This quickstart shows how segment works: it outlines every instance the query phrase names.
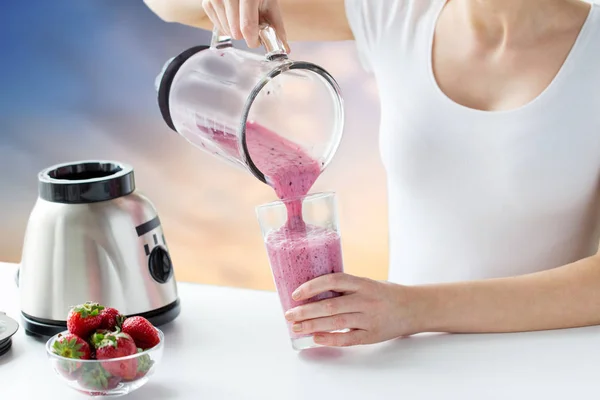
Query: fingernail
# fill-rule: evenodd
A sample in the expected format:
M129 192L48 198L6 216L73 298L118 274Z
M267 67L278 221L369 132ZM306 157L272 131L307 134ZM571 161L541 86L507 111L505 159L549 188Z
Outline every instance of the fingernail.
M293 320L293 312L290 310L285 313L285 318L290 321Z
M300 323L296 323L292 325L292 330L295 332L300 332L302 329L302 324Z
M314 342L318 344L323 344L325 341L325 337L322 335L314 335L313 338Z
M300 291L301 290L297 289L292 293L292 298L297 301L300 296Z

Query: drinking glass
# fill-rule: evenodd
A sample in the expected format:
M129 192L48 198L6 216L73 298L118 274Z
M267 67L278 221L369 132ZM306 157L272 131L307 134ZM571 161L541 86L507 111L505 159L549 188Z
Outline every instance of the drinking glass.
M296 301L292 299L292 294L299 286L313 279L326 274L343 272L343 266L340 231L339 227L336 196L334 192L323 192L285 200L281 200L258 206L256 210L276 288L284 313L290 309L308 303L338 296L336 292L326 292L304 301ZM294 349L301 350L319 346L313 341L313 335L299 334L292 331L292 324L288 322L288 331Z

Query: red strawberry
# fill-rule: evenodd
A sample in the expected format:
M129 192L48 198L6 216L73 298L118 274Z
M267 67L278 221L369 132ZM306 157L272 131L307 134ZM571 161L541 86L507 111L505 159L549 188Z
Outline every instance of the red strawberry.
M125 317L121 315L119 311L114 308L108 307L101 311L102 321L100 325L99 329L115 330L116 327L120 327Z
M105 308L97 303L87 302L86 303L73 307L70 311L67 318L67 327L69 332L82 338L86 338L94 331L99 328L103 318L100 313Z
M92 337L92 342L96 349L96 359L105 361L101 363L103 367L110 375L119 377L126 380L130 380L135 378L137 372L138 360L134 358L123 360L117 360L111 361L111 359L132 355L137 353L137 348L134 341L127 333L120 332L117 327L117 331L105 334L96 332Z
M91 359L91 349L87 342L72 333L68 333L66 334L59 334L52 347L52 352L60 356L76 360L86 360ZM74 361L64 360L60 360L57 365L57 368L64 377L70 380L76 380L80 373L81 363Z
M159 344L160 340L159 334L153 325L146 319L140 316L135 316L126 319L122 324L122 331L130 335L134 340L137 346L138 347L144 350L151 348Z

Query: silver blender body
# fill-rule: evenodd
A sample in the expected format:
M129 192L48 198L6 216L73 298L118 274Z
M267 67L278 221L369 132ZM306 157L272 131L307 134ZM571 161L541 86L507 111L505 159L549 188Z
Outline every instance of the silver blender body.
M21 308L26 332L43 335L49 335L65 330L67 313L72 306L88 301L94 301L117 309L125 315L143 315L157 326L170 321L179 314L180 308L173 268L159 217L152 203L144 196L136 191L133 170L130 166L121 163L100 161L85 161L54 166L39 173L39 196L31 213L26 232L18 279L21 297Z

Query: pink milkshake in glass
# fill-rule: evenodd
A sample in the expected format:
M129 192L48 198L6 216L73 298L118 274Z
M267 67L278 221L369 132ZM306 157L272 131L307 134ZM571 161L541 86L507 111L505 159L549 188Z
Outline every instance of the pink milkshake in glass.
M343 263L335 194L331 192L315 194L278 201L257 207L257 214L263 235L276 288L284 312L294 307L307 303L337 296L338 293L331 292L325 293L303 302L297 302L292 299L292 292L305 282L326 274L343 272ZM312 335L299 335L293 332L288 322L288 329L294 350L301 350L317 346L313 340Z

